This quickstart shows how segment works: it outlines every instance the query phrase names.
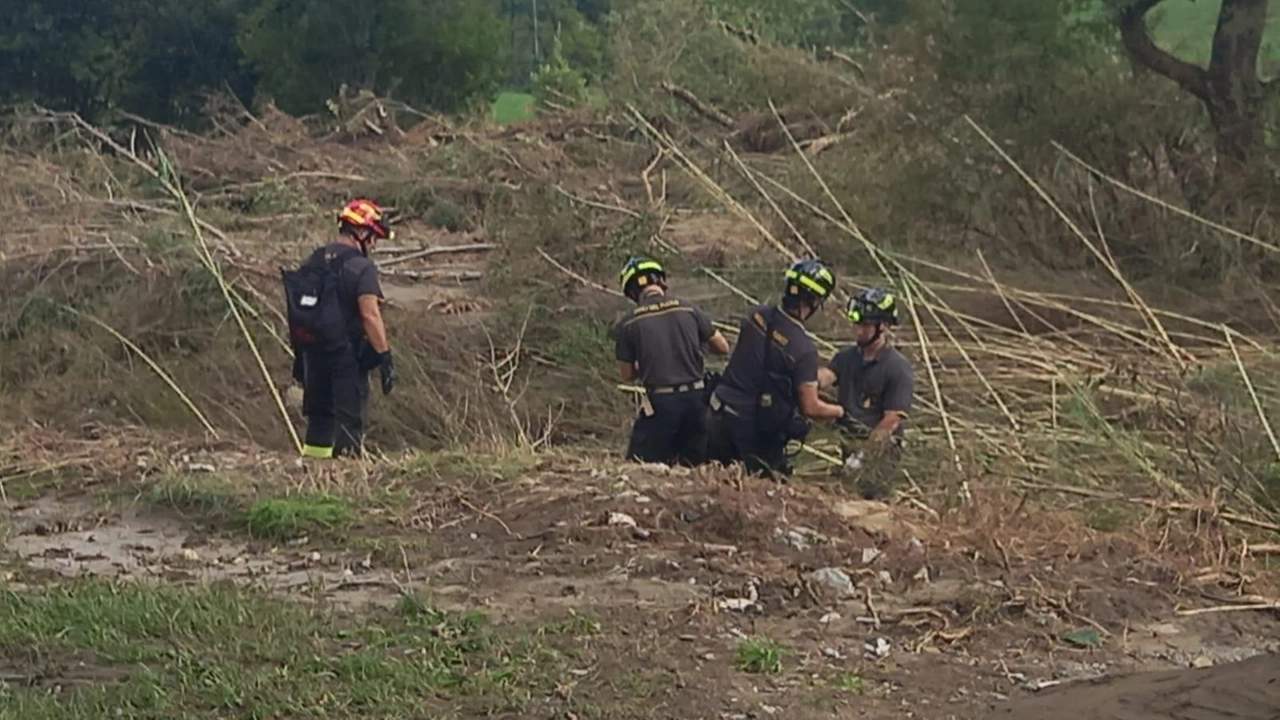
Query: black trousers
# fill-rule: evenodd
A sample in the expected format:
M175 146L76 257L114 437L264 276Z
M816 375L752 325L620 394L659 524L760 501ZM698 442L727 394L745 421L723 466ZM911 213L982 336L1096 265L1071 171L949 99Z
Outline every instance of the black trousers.
M354 348L327 353L308 351L303 354L304 390L303 411L308 419L303 450L304 456L325 457L359 455L363 452L363 438L366 425L369 399L369 385L368 374L360 369L359 359Z
M707 409L705 393L699 389L680 393L648 393L648 407L642 409L634 423L627 452L627 460L690 466L700 464L705 461ZM651 407L653 414L646 414Z
M767 436L759 432L754 416L740 413L726 406L710 411L707 429L708 460L725 464L737 461L743 463L747 472L754 475L768 477L786 477L792 475L793 467L785 452L786 440L780 435Z

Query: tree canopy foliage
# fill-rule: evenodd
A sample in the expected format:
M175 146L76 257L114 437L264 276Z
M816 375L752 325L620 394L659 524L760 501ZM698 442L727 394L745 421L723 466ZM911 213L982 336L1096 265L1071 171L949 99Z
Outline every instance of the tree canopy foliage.
M619 99L632 99L672 81L730 113L761 104L764 98L820 105L841 99L847 80L778 62L777 48L865 60L895 42L933 70L929 102L956 110L980 108L987 117L1008 121L1010 134L1069 126L1105 134L1099 115L1127 93L1134 69L1161 75L1203 112L1221 155L1240 160L1271 139L1272 85L1257 76L1276 46L1266 40L1270 0L965 0L386 0L368 0L357 5L330 0L34 0L15 4L0 33L0 103L33 101L55 109L74 110L94 120L118 110L179 125L199 121L208 94L231 92L248 106L268 98L290 114L321 112L342 87L363 89L433 112L463 112L505 90L533 93L542 102L583 99L592 85ZM1187 58L1161 40L1158 25L1187 24L1188 12L1196 12L1206 58ZM762 51L742 53L743 38Z

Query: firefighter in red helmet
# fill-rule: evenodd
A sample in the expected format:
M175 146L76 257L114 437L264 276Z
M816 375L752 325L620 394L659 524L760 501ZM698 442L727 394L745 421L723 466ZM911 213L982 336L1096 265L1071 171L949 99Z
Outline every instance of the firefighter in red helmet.
M391 393L395 378L390 345L380 310L383 297L377 268L368 256L380 240L394 237L383 208L369 199L357 198L346 204L338 213L338 238L314 251L297 270L281 270L287 302L291 346L295 355L293 376L304 388L303 411L307 418L303 455L313 457L362 455L369 397L369 371L379 369L383 394Z

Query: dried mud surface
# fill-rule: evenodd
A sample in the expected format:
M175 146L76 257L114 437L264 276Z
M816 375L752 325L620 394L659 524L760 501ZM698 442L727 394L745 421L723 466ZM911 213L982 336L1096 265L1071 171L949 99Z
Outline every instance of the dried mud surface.
M835 711L869 718L1092 717L1121 720L1275 718L1252 708L1276 705L1276 642L1275 613L1231 612L1179 615L1178 608L1207 604L1205 590L1179 581L1195 570L1144 552L1139 537L1078 533L1067 543L1041 542L1029 528L1054 527L1055 519L1029 508L1002 524L987 516L1011 514L1017 498L984 497L988 510L962 510L940 518L914 509L853 500L821 486L780 486L721 473L549 458L513 480L408 476L416 502L363 509L359 526L344 536L265 543L214 522L137 500L146 470L122 470L114 479L11 503L4 545L10 590L46 584L84 573L142 582L195 583L228 580L259 585L307 602L325 601L349 608L393 604L404 589L424 592L445 609L482 609L498 623L563 618L570 609L598 621L596 680L636 717L690 718L829 717ZM199 472L252 474L254 468L270 468L270 486L293 482L306 471L280 456L212 454L187 462ZM767 637L784 648L782 673L746 674L734 667L735 651L743 639ZM1097 643L1067 643L1065 634L1096 632Z

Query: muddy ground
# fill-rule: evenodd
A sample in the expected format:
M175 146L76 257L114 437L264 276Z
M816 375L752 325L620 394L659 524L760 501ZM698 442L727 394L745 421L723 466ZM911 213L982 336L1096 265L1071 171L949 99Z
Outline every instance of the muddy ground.
M1045 512L1017 498L976 490L973 505L945 514L855 500L822 483L781 486L716 470L685 471L552 455L499 459L423 456L387 468L338 471L268 454L192 451L122 456L116 470L29 477L5 483L10 515L4 526L5 588L19 595L65 584L85 574L128 583L200 587L227 580L302 603L327 605L356 622L413 594L445 612L481 611L497 625L524 628L578 619L595 629L576 651L576 667L507 717L796 718L847 716L871 718L1087 717L1152 720L1159 718L1274 718L1277 705L1276 657L1280 614L1235 608L1270 588L1270 573L1259 563L1216 574L1171 549L1159 554L1140 531L1091 532L1069 515ZM299 497L298 489L329 491L354 511L345 522L245 527L242 508L265 497ZM34 672L22 654L0 643L5 677L20 681ZM1193 533L1195 519L1168 516L1162 534ZM43 677L83 673L83 657L51 669L45 658ZM1121 682L1106 679L1139 671L1166 672Z

